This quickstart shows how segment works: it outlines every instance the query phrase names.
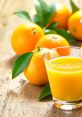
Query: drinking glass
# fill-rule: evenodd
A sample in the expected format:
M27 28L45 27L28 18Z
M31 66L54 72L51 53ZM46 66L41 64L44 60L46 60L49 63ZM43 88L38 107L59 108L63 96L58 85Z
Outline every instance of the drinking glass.
M47 73L49 81L51 91L53 100L54 101L54 105L58 108L65 110L70 110L78 108L82 106L82 49L80 47L76 47L70 46L72 47L59 47L52 49L49 50L49 52L44 54L44 59Z

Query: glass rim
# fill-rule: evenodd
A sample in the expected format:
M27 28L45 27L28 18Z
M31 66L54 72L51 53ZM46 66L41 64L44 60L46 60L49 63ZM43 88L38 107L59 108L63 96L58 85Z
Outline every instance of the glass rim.
M59 48L63 48L65 47L72 48L80 49L82 48L78 46L74 46L72 45L70 46L62 46L53 48L49 49L51 50Z
M75 63L69 63L71 64L67 63L57 62L52 62L52 64L59 65L64 65L68 66L77 65L81 65L82 63L82 62L77 61L79 62ZM79 49L80 51L81 47L75 46L62 46L60 47L52 48L49 50L55 50L59 48L66 48L64 47L68 48L72 48ZM45 53L44 55L44 59L47 60L48 63L51 63L52 59L50 60L49 61L46 57L45 59ZM67 57L67 56L59 56L57 57L53 57L56 58L61 58L59 57L63 58L61 57ZM81 58L82 58L82 57L80 57L74 56L74 57ZM72 55L70 56L68 55L68 57L73 57Z

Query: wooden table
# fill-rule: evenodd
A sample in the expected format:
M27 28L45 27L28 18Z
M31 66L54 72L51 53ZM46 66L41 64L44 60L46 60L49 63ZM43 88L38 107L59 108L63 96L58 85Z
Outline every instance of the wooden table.
M37 86L34 86L28 83L22 73L17 79L13 80L11 78L12 65L14 61L16 58L16 56L11 47L10 40L10 39L12 32L16 26L25 22L24 20L12 14L13 12L21 9L28 10L31 14L32 16L34 13L34 1L32 0L30 0L30 4L28 0L0 0L0 117L82 117L82 108L72 111L64 111L53 108L53 101L51 100L40 102L37 99L38 95L39 95L42 88ZM69 7L69 1L67 0L58 0L56 1L58 2L62 2L68 5ZM78 2L78 4L81 8L81 0L77 0ZM49 4L52 0L47 0ZM55 2L56 0L54 0Z

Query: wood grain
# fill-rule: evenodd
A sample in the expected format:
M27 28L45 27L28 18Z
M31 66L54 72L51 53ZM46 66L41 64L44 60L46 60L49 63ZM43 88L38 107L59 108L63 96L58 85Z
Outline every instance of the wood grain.
M32 0L30 0L30 4L28 0L0 0L0 117L39 117L82 117L82 108L72 111L65 111L59 110L54 107L53 106L53 101L50 99L46 101L40 102L37 99L38 95L39 95L42 88L43 87L39 87L31 85L25 78L23 74L20 75L17 79L13 80L11 79L12 65L16 58L16 56L11 47L10 41L11 35L15 27L16 27L20 24L27 22L18 17L13 15L13 12L17 11L22 9L27 10L33 15L35 11L34 10L34 1ZM57 1L57 2L67 4L69 7L69 1L65 0L57 0ZM82 1L81 0L77 0L78 3L77 3L81 8L82 4ZM56 0L48 0L46 1L49 3ZM76 3L76 0L75 1Z

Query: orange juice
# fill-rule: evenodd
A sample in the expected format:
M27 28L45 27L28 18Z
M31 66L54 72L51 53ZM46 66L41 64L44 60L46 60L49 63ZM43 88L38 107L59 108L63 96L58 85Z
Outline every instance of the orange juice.
M82 58L78 57L67 56L65 57L60 57L50 60L46 63L46 67L48 75L48 77L50 85L53 98L64 101L74 101L78 100L82 98Z

